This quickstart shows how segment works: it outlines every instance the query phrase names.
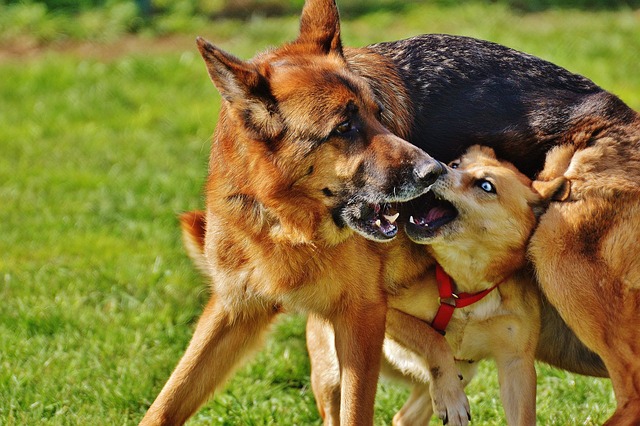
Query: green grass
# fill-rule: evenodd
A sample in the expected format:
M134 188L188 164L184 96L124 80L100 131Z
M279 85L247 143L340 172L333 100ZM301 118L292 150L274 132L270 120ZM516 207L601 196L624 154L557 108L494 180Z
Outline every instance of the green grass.
M165 46L159 54L145 49L122 56L111 50L106 60L69 51L45 50L28 58L0 54L0 209L0 425L136 425L184 350L207 295L206 285L194 271L181 247L176 214L202 206L201 191L207 167L208 139L214 127L220 101L191 42L187 48ZM583 12L572 10L553 10L532 14L519 14L503 6L468 3L458 7L411 4L397 13L389 10L365 14L343 24L344 43L352 46L425 32L446 32L492 39L543 57L589 77L620 96L634 108L640 108L640 80L637 74L637 54L640 50L640 30L636 11ZM319 424L309 384L309 367L304 346L304 318L291 316L278 323L264 350L234 377L225 390L201 410L189 424ZM538 423L561 425L601 424L615 407L609 382L541 367L538 390ZM246 58L258 49L294 38L298 22L292 17L218 22L204 28L199 20L194 22L195 31ZM485 363L469 390L475 425L505 424L492 363ZM401 385L381 383L375 423L387 424L408 393ZM110 47L96 46L99 52Z

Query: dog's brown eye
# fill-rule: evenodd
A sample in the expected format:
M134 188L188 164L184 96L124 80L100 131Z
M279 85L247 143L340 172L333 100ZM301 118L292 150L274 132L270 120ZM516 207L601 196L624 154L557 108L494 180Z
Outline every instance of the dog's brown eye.
M458 162L452 162L448 165L453 169L457 169L459 167L460 163Z
M334 133L341 135L343 135L355 130L355 128L352 121L351 120L347 120L347 121L341 123L334 129Z
M488 193L496 193L496 189L494 185L490 182L487 180L483 179L476 181L476 185L484 191Z

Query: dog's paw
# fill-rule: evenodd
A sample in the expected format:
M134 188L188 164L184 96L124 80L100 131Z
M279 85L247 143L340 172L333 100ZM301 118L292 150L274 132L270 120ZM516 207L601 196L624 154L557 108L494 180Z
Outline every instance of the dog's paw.
M469 403L465 393L463 384L458 375L452 375L450 379L443 377L435 378L431 381L430 388L434 413L437 416L442 420L444 425L453 426L467 426L471 420Z

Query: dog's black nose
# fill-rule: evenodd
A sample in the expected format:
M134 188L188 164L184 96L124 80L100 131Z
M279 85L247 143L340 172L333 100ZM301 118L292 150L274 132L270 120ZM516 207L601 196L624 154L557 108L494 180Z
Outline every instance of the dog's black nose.
M423 183L427 185L431 185L442 174L446 173L446 169L442 163L432 158L431 158L416 165L413 172L414 178L418 181Z

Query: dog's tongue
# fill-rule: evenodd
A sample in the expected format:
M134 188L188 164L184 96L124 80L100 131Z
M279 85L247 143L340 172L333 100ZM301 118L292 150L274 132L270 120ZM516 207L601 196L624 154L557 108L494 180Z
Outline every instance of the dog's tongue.
M422 220L426 223L431 223L446 216L449 212L449 210L441 206L438 206L431 208L427 214Z

